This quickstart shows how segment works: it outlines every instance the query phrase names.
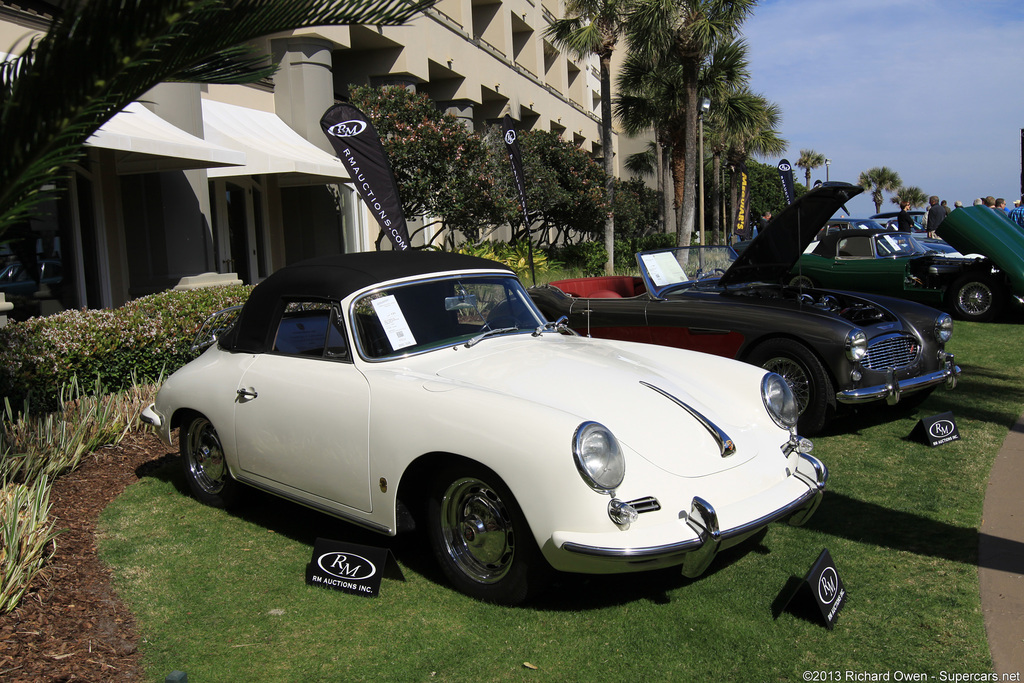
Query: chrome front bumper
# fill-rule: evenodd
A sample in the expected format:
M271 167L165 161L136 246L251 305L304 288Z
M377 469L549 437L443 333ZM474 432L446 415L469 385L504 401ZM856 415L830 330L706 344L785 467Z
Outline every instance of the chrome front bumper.
M956 387L961 369L955 363L951 354L949 354L944 367L940 370L916 377L900 380L895 378L893 369L889 369L885 384L837 392L836 397L837 401L844 404L857 404L885 399L888 404L892 405L898 403L903 393L912 393L943 384L950 390Z
M575 542L566 542L561 545L562 550L575 554L630 563L654 563L674 559L676 564L682 564L682 574L692 578L700 575L729 540L739 541L775 522L786 520L793 526L802 526L814 513L820 504L828 477L828 470L822 462L807 454L801 454L814 474L810 476L798 469L794 476L807 485L807 491L788 504L761 517L729 529L720 529L717 514L711 503L699 497L693 498L686 524L697 536L692 539L654 546L638 547L608 547L588 545Z

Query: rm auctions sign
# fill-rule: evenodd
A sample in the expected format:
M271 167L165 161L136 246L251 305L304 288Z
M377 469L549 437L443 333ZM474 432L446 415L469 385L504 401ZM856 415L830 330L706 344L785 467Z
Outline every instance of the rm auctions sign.
M382 579L385 573L391 578L405 579L388 549L317 538L315 542L311 560L306 569L306 584L328 588L366 597L378 596Z

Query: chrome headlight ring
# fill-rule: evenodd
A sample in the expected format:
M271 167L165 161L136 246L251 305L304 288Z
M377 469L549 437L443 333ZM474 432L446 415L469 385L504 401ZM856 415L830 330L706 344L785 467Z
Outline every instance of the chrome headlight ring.
M577 468L585 482L594 490L604 493L610 493L621 485L625 472L625 459L617 440L608 428L596 422L588 421L579 425L573 436L573 454Z
M935 339L940 343L945 343L949 341L953 332L953 318L947 313L943 313L935 320L934 335Z
M766 410L776 424L783 429L795 430L799 416L799 409L794 395L790 387L784 378L776 373L766 373L762 379L761 384L761 394Z
M845 350L847 358L853 362L859 362L866 356L868 347L866 334L860 328L854 328L847 333L845 341Z

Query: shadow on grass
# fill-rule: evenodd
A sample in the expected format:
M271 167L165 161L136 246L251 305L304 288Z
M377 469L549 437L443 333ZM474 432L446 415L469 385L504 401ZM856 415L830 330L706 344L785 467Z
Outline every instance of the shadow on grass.
M1024 574L1024 543L980 534L976 528L959 527L828 491L824 502L805 528L859 543L971 565L979 565L979 542L983 543L980 567ZM384 536L261 491L249 489L245 504L227 513L258 526L273 531L312 548L316 538L320 537L390 549L405 568L451 590L436 563L424 534L418 531L393 537ZM767 554L771 550L763 544L765 531L739 545L721 552L704 575L693 580L682 576L678 568L612 575L555 574L550 589L538 597L531 607L555 611L573 611L602 608L643 600L661 604L670 602L672 592L723 570L752 553ZM144 474L171 483L184 496L189 496L178 457L164 457L159 466Z

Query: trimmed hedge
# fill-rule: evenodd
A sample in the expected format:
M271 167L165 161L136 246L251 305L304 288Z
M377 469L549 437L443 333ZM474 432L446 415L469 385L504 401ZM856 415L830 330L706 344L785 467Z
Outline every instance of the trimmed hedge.
M98 381L108 391L116 391L138 383L155 381L164 373L169 374L196 356L189 348L204 320L212 313L244 302L251 290L251 286L237 285L187 291L166 291L131 301L120 308L69 310L50 316L12 323L0 330L0 396L6 396L16 406L29 399L33 412L51 411L58 407L60 389L77 378L82 386L90 386Z

